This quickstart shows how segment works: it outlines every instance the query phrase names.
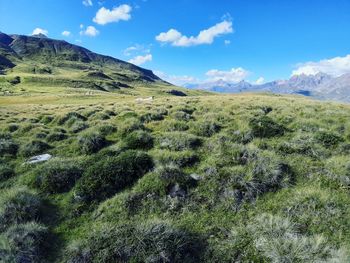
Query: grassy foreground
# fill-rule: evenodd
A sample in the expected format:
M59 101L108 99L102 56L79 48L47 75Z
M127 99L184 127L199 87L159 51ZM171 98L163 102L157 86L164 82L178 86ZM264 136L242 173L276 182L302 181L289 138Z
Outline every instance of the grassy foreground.
M158 96L151 102L136 103L134 96L97 92L93 94L43 94L0 97L0 262L252 262L349 262L350 236L350 121L350 107L346 105L318 102L299 97L248 94L225 96L196 96L180 97ZM28 158L47 152L54 157L46 162L35 164L24 164Z

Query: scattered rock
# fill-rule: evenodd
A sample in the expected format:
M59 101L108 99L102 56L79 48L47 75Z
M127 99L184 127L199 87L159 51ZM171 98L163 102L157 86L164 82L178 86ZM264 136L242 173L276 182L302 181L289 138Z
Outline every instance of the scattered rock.
M176 184L170 187L169 194L171 198L179 197L181 198L185 198L186 194L186 191L180 187L180 186L177 182Z
M28 159L26 163L29 164L31 164L41 162L47 161L51 159L52 157L52 155L48 154L44 154L36 156L29 158L31 159Z
M199 181L203 178L199 175L194 173L190 175L191 178L196 181Z

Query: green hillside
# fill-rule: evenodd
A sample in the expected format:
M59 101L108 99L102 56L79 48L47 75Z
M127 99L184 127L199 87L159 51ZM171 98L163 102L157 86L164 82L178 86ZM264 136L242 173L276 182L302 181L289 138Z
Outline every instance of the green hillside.
M202 92L194 91L189 91L172 85L162 80L151 71L111 57L97 54L79 46L71 44L65 41L51 39L44 36L7 35L0 32L0 95L32 95L36 93L57 93L61 92L86 93L86 89L96 92L112 92L116 94L143 95L163 95L175 88L189 95L199 94Z
M149 71L116 59L99 55L74 45L41 37L11 36L0 34L0 62L2 66L0 106L0 262L38 263L162 262L349 262L350 240L350 109L350 105L314 101L304 97L260 94L220 95L183 89L164 82ZM44 154L49 160L34 163L32 158Z

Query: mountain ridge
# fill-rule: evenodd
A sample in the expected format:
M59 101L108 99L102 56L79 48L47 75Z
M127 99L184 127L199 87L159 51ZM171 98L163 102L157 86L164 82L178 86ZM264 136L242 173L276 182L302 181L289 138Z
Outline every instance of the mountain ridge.
M254 92L267 92L285 94L298 94L324 100L335 100L339 101L350 102L350 73L342 75L338 77L333 77L330 75L323 73L318 73L315 75L307 75L303 74L299 75L295 75L286 80L277 80L258 85L250 83L244 80L237 83L232 83L221 80L213 82L208 82L197 84L186 84L186 88L227 93Z

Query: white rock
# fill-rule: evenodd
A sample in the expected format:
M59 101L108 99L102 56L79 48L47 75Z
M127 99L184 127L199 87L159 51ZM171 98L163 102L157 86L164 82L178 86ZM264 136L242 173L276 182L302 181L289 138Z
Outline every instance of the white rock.
M41 162L47 161L51 159L52 157L52 155L48 154L44 154L36 156L30 158L30 159L25 163L30 164Z

